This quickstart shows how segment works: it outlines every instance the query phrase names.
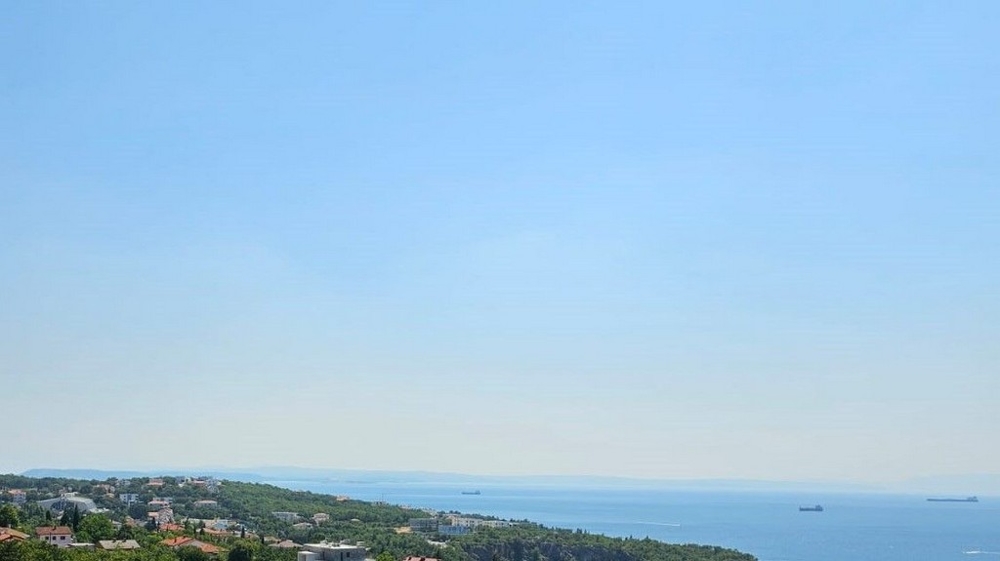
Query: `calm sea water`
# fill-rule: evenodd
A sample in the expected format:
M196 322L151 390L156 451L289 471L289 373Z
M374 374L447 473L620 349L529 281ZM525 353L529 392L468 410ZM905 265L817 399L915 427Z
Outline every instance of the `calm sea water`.
M383 500L396 504L491 515L512 519L527 519L550 526L584 530L615 536L648 537L668 542L722 545L750 553L765 561L1000 561L1000 499L981 498L979 503L928 503L923 496L677 491L639 489L602 489L511 486L480 486L481 495L462 495L470 487L436 484L366 483L328 483L301 481L273 481L274 485L331 494L343 494L362 500ZM825 512L798 512L799 505L823 504Z

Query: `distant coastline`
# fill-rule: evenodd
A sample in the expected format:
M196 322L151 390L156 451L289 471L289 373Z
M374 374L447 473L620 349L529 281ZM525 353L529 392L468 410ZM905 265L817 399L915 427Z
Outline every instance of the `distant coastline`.
M833 482L776 481L741 479L652 479L606 476L552 475L527 476L523 475L481 475L441 472L414 471L353 470L286 467L223 468L203 468L127 470L35 468L19 474L30 477L61 477L85 479L104 479L110 477L146 477L162 475L186 475L194 473L247 482L295 481L361 483L453 484L465 490L474 490L493 485L545 486L592 488L643 488L712 491L736 491L787 492L810 491L871 493L885 492L883 488L873 485Z
M161 475L187 475L193 473L246 482L322 482L360 484L415 484L454 485L463 490L483 489L495 485L508 485L550 487L624 489L628 488L703 491L858 493L867 494L916 494L925 497L964 497L968 491L975 491L978 496L1000 496L1000 474L980 474L964 476L925 477L908 481L881 485L831 481L779 481L740 479L649 479L628 477L563 475L482 475L440 472L305 468L290 466L239 467L205 467L127 470L38 468L23 471L20 475L32 477L63 477L85 479L105 479L109 477L147 477Z

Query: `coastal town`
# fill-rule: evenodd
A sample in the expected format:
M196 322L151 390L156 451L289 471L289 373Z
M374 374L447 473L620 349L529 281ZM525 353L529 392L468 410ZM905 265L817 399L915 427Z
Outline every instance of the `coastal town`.
M753 561L754 557L737 551L713 546L670 544L649 539L617 538L577 530L550 528L525 520L505 520L490 516L355 500L347 496L296 491L272 485L194 476L111 478L102 481L0 474L0 561L536 561L575 559L586 561Z
M339 524L364 524L362 519L353 517L346 520L330 512L281 510L238 516L220 493L224 483L213 477L169 477L165 476L92 482L77 486L64 485L0 489L0 542L11 543L33 540L59 549L105 551L133 551L145 548L167 548L181 553L180 558L189 561L193 550L195 559L220 557L229 553L240 543L252 543L271 550L295 551L297 561L352 561L372 558L364 543L351 540L328 541L321 529ZM511 528L515 523L510 521L438 512L428 509L407 509L409 516L404 523L391 528L396 534L419 536L434 548L445 548L447 538L467 535L479 529ZM438 561L435 557L413 554L398 557L410 561ZM331 497L336 503L349 504L352 499L344 495Z

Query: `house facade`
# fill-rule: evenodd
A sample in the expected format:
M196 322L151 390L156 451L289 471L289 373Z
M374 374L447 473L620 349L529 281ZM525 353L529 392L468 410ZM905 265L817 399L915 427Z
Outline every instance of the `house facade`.
M27 498L27 494L25 491L17 489L8 490L8 494L10 497L11 502L15 505L20 506L26 504Z
M42 541L50 545L62 548L67 548L75 542L71 528L64 526L57 526L55 527L40 527L36 529L37 537Z

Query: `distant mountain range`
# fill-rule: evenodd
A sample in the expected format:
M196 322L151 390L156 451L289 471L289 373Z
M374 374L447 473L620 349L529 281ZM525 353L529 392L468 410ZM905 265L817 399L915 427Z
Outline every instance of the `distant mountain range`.
M451 484L470 487L494 485L512 485L562 487L617 488L627 487L718 491L794 492L798 491L876 493L882 492L901 493L929 493L969 495L1000 495L1000 475L986 474L976 475L927 477L883 485L814 481L777 481L730 479L667 480L598 476L495 476L417 471L387 471L308 468L285 466L244 468L207 467L184 469L134 470L54 469L46 468L26 470L22 475L33 477L58 477L103 480L112 477L128 478L167 475L213 476L217 478L248 482L268 482L280 485L303 481L367 483L420 484Z

